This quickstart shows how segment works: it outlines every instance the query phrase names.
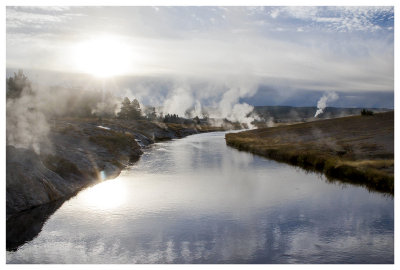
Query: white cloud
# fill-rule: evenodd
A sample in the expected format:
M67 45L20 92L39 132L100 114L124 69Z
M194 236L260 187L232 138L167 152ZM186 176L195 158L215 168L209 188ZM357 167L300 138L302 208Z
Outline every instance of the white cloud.
M280 12L279 9L275 9L273 10L272 10L270 14L273 19L274 17L274 19L278 17Z
M58 70L73 71L69 51L74 44L94 35L110 32L122 38L134 53L132 74L178 76L202 79L220 84L245 78L252 83L281 84L292 84L299 88L314 89L373 91L379 90L392 91L394 78L393 63L394 52L393 43L393 28L387 33L390 23L381 28L378 18L391 21L392 8L348 7L291 7L253 8L231 7L212 8L202 7L142 7L81 7L65 8L7 8L7 66L17 68L41 67Z
M21 11L14 9L8 8L7 11L7 28L12 27L10 28L14 28L26 26L31 26L35 25L38 26L47 25L53 23L58 23L63 21L63 16L58 15L42 14Z
M338 31L342 32L363 31L375 31L381 29L381 28L374 19L378 16L381 16L387 14L393 14L393 7L307 7L297 7L292 6L288 7L272 7L268 14L274 19L281 18L281 23L285 23L285 20L290 20L294 19L302 21L303 27L307 27L309 31L317 29L324 31Z
M286 13L291 17L299 19L313 19L317 16L318 12L318 8L316 7L300 7L288 6L290 7L285 7L283 8L285 13Z

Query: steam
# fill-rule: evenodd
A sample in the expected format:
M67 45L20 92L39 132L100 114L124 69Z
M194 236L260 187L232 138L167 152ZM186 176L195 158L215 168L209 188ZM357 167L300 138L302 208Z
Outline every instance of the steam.
M48 142L48 132L50 131L50 127L43 111L39 110L35 106L38 102L37 98L31 95L24 95L18 99L13 99L7 100L6 109L6 115L7 119L6 124L6 131L7 135L6 138L8 145L12 145L18 148L24 148L33 149L38 154L40 154L41 145Z
M316 112L314 117L316 117L323 112L326 107L328 102L332 102L337 100L338 99L338 95L334 92L330 92L325 94L319 99L319 100L317 104L317 108L318 108Z
M191 89L185 89L184 85L179 87L174 89L170 96L164 101L163 108L163 113L166 114L176 114L180 116L185 116L186 112L193 106L195 102L192 94L189 90Z
M174 89L170 93L162 104L162 111L164 115L169 114L176 114L182 117L189 117L191 118L208 116L213 119L211 124L216 125L223 125L222 119L226 119L232 122L237 122L246 128L254 128L252 122L259 119L258 115L253 113L254 107L246 103L239 103L241 97L250 96L254 95L258 88L253 84L244 84L241 86L230 86L211 83L203 89L199 89L187 84L176 85ZM211 101L211 104L204 104Z
M22 148L31 148L38 154L45 152L52 149L49 137L52 124L51 120L60 117L115 117L120 110L123 97L128 96L132 100L135 96L139 101L143 114L147 106L154 107L157 115L175 114L187 118L200 118L207 119L211 125L230 125L224 119L241 124L243 128L254 128L253 121L260 119L253 111L254 107L246 103L240 102L241 98L254 96L258 89L256 82L246 82L230 79L229 83L211 80L206 83L195 81L164 81L161 85L154 84L139 86L142 82L130 84L128 88L118 85L114 88L104 87L99 90L96 85L86 84L91 86L82 87L76 86L52 86L32 84L31 91L23 91L18 98L7 98L6 109L7 120L6 125L6 136L7 144ZM142 100L159 101L154 104L145 104ZM163 89L162 94L154 89Z
M51 119L57 117L70 116L75 117L84 117L89 115L104 116L113 116L118 112L121 103L119 99L108 92L78 88L56 86L50 87L36 84L31 86L32 91L22 91L20 96L16 98L8 98L6 104L6 141L7 145L12 145L18 148L24 148L31 149L38 154L52 150L51 142L49 139L49 134L51 127Z
M110 100L105 100L101 101L96 104L94 110L93 108L91 112L93 115L100 116L115 116L119 112L121 108L121 104L120 99L114 98Z
M246 124L247 128L254 128L254 125L251 123L255 120L259 120L259 117L253 113L254 107L246 103L239 103L239 99L244 96L250 96L254 95L257 89L253 86L249 87L234 87L225 92L220 102L219 103L218 110L220 114L216 116L218 116L221 118L225 118L233 122L238 122L242 124Z
M191 117L193 118L197 116L198 117L200 117L200 115L203 115L203 111L202 106L200 102L201 101L196 100L194 107L194 108L191 113Z

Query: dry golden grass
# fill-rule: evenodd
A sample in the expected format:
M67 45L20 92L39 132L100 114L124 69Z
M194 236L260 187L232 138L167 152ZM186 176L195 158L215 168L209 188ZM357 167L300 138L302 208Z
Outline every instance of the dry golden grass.
M89 140L107 149L109 152L118 154L126 149L141 149L135 140L135 139L133 135L126 133L122 133L109 130L102 132L105 134L97 135L93 135L89 137Z
M325 173L328 177L340 179L345 181L364 185L372 189L394 194L394 112L376 114L372 116L355 116L270 128L264 128L238 133L226 134L227 144L236 148L252 152L272 159Z

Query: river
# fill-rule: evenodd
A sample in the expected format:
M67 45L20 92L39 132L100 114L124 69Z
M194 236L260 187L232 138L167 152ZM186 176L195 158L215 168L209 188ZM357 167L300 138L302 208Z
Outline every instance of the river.
M13 251L7 251L6 257L7 263L279 263L394 263L394 200L391 196L369 191L363 187L328 181L324 176L233 149L226 146L223 131L190 136L183 139L155 144L147 149L139 161L115 179L106 181L82 191L76 196L65 202L47 219L38 235Z

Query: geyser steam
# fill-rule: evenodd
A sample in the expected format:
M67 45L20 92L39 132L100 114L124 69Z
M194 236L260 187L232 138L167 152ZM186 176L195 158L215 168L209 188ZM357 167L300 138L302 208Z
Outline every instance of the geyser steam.
M175 82L173 88L169 89L164 101L161 103L163 115L170 114L176 114L182 117L190 117L192 118L197 116L201 118L206 115L214 119L213 125L223 124L223 121L215 122L216 119L226 119L233 122L238 122L247 128L253 128L252 121L260 119L253 111L254 107L246 103L240 103L240 98L249 97L255 94L258 89L257 84L246 82L238 82L235 86L234 83L225 84L213 83L211 82L199 88L194 84L189 83ZM137 97L138 94L132 88L132 94ZM147 89L145 93L152 93L151 89ZM146 94L138 95L147 99Z
M318 108L316 112L314 117L316 117L323 112L326 107L328 102L332 102L338 99L338 95L334 92L331 92L324 94L319 100L317 104L317 108Z
M109 117L113 117L119 109L120 104L120 100L108 92L78 88L39 85L36 83L32 84L20 70L17 74L7 79L6 124L6 144L21 148L32 149L38 154L52 150L52 146L48 136L51 128L51 119L59 117L87 117L91 115Z
M52 150L50 133L53 123L52 119L67 117L107 117L112 118L118 115L124 96L135 97L141 102L142 109L147 105L154 108L155 113L170 114L176 114L182 117L192 118L196 117L209 119L210 123L214 125L223 125L228 123L222 119L240 123L245 128L254 128L252 121L260 119L253 111L253 106L239 101L241 98L254 96L258 89L258 83L253 80L234 78L222 81L208 80L207 82L187 80L161 80L160 84L156 79L137 81L124 86L115 84L111 85L106 84L103 90L97 90L101 87L83 78L67 77L72 86L61 84L50 86L36 81L31 87L31 82L27 81L29 91L25 91L23 85L16 84L21 91L12 90L11 82L25 78L22 73L6 79L11 83L7 83L7 101L6 144L17 147L33 149L38 155ZM161 92L156 91L161 88ZM82 85L81 80L86 86Z

